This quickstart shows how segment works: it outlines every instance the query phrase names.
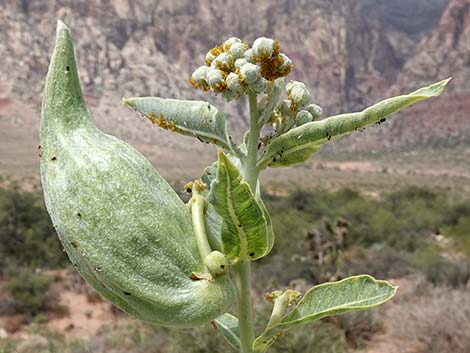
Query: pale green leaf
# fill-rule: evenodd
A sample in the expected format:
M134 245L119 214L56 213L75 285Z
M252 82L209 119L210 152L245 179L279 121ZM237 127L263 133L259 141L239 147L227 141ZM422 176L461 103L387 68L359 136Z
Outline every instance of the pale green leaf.
M219 152L217 178L213 183L208 197L211 204L222 219L221 236L223 252L232 260L242 260L249 259L254 260L265 256L269 251L272 244L268 230L268 223L264 214L262 206L258 202L249 185L243 181L239 171L236 167L223 152Z
M217 328L221 333L229 344L238 351L240 350L240 336L239 323L237 318L229 313L225 313L214 320L214 322Z
M310 158L312 154L319 150L322 144L373 124L382 122L389 116L413 104L426 99L440 95L443 91L450 78L436 83L418 90L407 95L398 96L384 100L360 112L343 114L327 118L323 120L311 122L295 128L284 134L272 140L258 163L258 169L263 169L269 166L273 167L286 166L301 163Z
M279 323L271 327L267 328L263 334L255 340L253 347L255 352L265 352L270 345L273 344L281 332L296 326L318 320L327 316L336 315L371 308L382 304L394 296L398 287L392 285L386 281L376 280L372 277L368 275L361 275L352 277L336 282L330 282L315 286L308 291L294 309L289 313L283 317Z
M267 249L266 254L270 252L274 244L274 234L271 217L264 203L259 194L258 195L257 193L256 198L263 212L264 216L266 220L267 240Z
M156 97L142 97L140 98L124 98L122 102L134 110L141 113L152 122L167 130L177 132L189 136L195 137L206 143L212 143L229 150L230 143L227 137L226 124L225 116L215 106L203 101L198 101L167 99Z

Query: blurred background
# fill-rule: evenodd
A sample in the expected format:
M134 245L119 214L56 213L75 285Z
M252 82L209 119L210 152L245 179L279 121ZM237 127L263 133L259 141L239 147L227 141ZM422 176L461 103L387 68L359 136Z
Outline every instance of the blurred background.
M266 203L272 214L277 240L271 256L254 264L254 295L256 316L261 324L269 314L270 305L262 300L265 291L293 286L302 290L314 284L363 273L390 280L401 287L395 299L379 309L323 320L300 331L286 333L273 352L337 353L350 352L385 353L470 353L470 0L281 0L269 1L175 0L171 1L121 0L0 0L0 352L37 353L127 353L225 352L230 349L210 326L189 330L160 329L137 322L106 303L84 283L70 265L61 248L44 207L39 179L38 136L42 92L55 34L56 19L62 19L72 30L82 87L89 108L98 126L137 147L178 191L216 157L213 148L156 128L119 104L122 96L153 95L165 98L206 99L227 113L233 135L239 139L247 125L247 108L245 100L229 104L211 94L194 90L188 82L191 72L202 63L208 49L234 35L250 43L259 36L275 37L295 65L290 77L305 82L326 116L363 108L389 96L405 93L452 75L453 79L442 96L417 105L383 123L330 144L303 166L266 172L262 176Z

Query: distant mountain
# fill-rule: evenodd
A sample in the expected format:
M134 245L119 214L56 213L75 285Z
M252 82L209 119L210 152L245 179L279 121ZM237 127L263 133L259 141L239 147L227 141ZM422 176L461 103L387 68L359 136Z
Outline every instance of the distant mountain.
M0 0L0 63L2 70L0 85L0 139L19 130L38 131L41 94L54 39L54 31L57 17L63 19L72 30L84 93L97 123L106 130L139 145L153 144L159 139L158 148L173 151L194 148L187 139L171 139L168 134L151 127L119 104L121 96L150 95L210 100L229 113L235 127L246 107L243 102L228 105L218 97L194 91L187 82L191 72L202 63L206 51L217 43L230 36L238 36L249 42L261 35L277 38L283 50L294 60L295 67L291 77L306 82L327 115L360 108L398 92L406 93L422 85L451 76L455 78L443 98L411 109L404 118L387 122L388 128L376 127L370 132L346 139L336 147L351 150L381 149L385 147L404 148L411 146L449 146L467 144L470 139L470 0L278 0L270 1L180 0L166 1L144 0L93 0L87 1L65 0Z

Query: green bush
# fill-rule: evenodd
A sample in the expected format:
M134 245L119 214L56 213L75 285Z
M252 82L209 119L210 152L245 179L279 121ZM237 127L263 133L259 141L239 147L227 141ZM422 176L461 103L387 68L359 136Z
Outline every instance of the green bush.
M29 268L22 268L10 267L6 273L6 279L3 286L6 291L11 297L17 305L17 312L25 314L30 317L32 317L47 312L50 308L48 305L48 293L51 283L51 279L46 275L36 272Z
M7 266L24 266L50 268L55 268L63 265L67 263L66 255L61 252L62 248L57 238L49 217L38 196L32 193L15 190L0 189L0 275Z

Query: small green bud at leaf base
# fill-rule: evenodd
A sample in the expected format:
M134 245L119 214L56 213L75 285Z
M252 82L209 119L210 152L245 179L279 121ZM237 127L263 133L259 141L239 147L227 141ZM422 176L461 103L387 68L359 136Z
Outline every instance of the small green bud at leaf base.
M224 254L218 251L214 251L205 257L204 261L204 265L207 267L208 271L214 279L219 277L227 273L230 269L230 265Z
M59 237L70 259L85 280L100 294L121 309L138 319L160 325L189 327L209 322L227 311L234 301L234 287L228 275L211 280L190 278L193 272L204 272L205 265L198 249L189 211L174 190L153 168L149 161L128 144L97 129L89 116L81 90L69 30L63 23L58 21L56 43L47 77L43 100L40 135L41 145L41 179L46 206Z

